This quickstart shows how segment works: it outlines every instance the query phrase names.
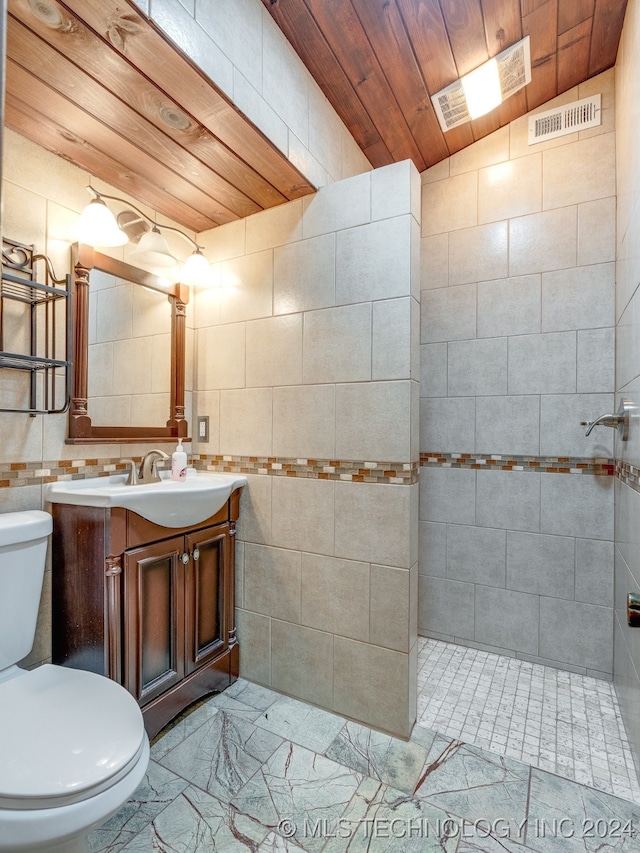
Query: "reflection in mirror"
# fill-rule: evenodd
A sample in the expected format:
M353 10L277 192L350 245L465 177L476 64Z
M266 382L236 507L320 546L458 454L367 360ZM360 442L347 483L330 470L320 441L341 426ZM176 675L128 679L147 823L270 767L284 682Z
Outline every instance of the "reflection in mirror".
M170 385L171 321L169 303L166 295L108 274L95 268L90 274L89 305L88 391L92 424L104 426L114 423L125 426L165 426L170 408L169 390Z
M74 299L73 314L74 348L73 388L67 443L155 441L187 436L188 425L184 417L185 360L185 311L189 289L180 284L172 285L157 276L97 252L87 245L74 246Z

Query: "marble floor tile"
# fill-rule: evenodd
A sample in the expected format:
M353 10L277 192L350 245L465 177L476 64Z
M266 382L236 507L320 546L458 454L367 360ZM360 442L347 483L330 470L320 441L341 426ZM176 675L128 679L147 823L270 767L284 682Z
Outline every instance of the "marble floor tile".
M405 793L413 794L426 761L428 749L416 742L405 742L353 722L348 722L341 730L324 754L328 757L365 775L379 780Z
M503 821L514 827L524 820L526 816L529 768L526 764L442 737L437 736L427 757L425 768L416 790L416 796L426 800L456 815L470 820Z
M241 701L229 695L226 691L216 694L208 699L211 706L234 714L250 721L255 722L263 713L261 709L248 705Z
M460 822L446 812L416 797L404 793L367 777L361 784L351 802L339 821L327 836L328 840L323 853L400 853L454 853L457 847Z
M470 823L464 822L460 831L459 843L456 853L539 853L536 849L525 845L520 842L524 839L525 829L506 827L499 823L489 825L484 822Z
M185 780L153 761L150 761L144 780L131 798L119 812L91 834L91 853L100 853L107 851L114 853L120 850L181 794L188 784Z
M292 838L306 851L320 851L325 843L323 828L335 826L362 780L363 776L301 746L285 741L271 757L232 799L231 803L240 812L271 828L278 827L281 835Z
M633 764L610 684L474 650L423 640L419 644L421 718L406 743L241 679L223 693L195 703L155 739L147 777L130 801L89 839L92 853L148 852L191 853L252 850L256 853L405 853L439 851L453 853L640 853L640 804ZM452 730L466 733L471 743L450 734Z
M219 712L219 707L211 702L207 702L189 710L189 713L182 714L163 729L151 744L151 759L158 761L165 755L183 741L204 723Z
M223 803L196 787L188 787L122 850L126 853L149 853L156 850L165 853L213 853L217 851L228 851L232 853L243 851L256 851L268 832L267 828L237 812L227 803Z
M561 777L532 768L527 825L526 843L543 853L602 853L637 853L640 849L640 807L620 798L569 781Z
M216 714L160 759L161 764L186 780L226 802L241 789L244 785L283 742L281 738L234 714L219 710Z
M239 678L232 684L224 690L224 695L235 699L246 705L253 707L262 711L266 710L273 702L280 698L281 694L274 691L261 685L250 682L243 678Z
M344 718L290 697L281 696L255 721L256 725L307 748L317 752L324 752L345 725Z
M283 837L276 832L272 831L257 849L257 853L300 853L304 850L292 839Z

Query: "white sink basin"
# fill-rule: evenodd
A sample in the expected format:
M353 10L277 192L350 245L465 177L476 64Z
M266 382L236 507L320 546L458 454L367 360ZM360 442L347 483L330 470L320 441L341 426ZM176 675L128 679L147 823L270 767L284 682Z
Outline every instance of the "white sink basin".
M157 524L174 528L184 527L201 522L218 512L226 502L234 489L246 485L248 479L242 475L197 472L180 482L164 479L159 482L126 486L127 473L109 476L45 484L44 498L50 502L101 507L122 507L132 511Z

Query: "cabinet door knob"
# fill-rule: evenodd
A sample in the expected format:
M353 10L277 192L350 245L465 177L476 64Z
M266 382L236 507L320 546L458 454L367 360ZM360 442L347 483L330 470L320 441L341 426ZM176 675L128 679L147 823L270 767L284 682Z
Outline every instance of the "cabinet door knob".
M200 555L199 553L199 549L197 548L196 547L192 553L192 554L194 561L197 561L198 560Z
M182 556L181 558L184 565L185 564L186 565L189 561L190 557L188 553L186 551Z

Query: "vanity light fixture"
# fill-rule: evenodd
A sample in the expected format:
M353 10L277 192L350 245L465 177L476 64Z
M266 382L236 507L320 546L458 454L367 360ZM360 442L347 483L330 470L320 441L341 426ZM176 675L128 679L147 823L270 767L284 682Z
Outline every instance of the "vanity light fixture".
M143 234L139 240L138 247L131 252L130 257L131 260L146 265L162 268L170 268L178 265L178 260L171 253L165 239L162 235L155 222L152 227Z
M121 230L113 214L98 194L83 210L75 227L75 237L79 242L84 243L100 248L121 246L126 244L129 239L126 233Z
M531 81L530 40L526 37L432 96L432 102L442 130L446 131L486 114Z
M202 247L184 232L174 226L160 225L127 200L102 193L89 186L87 190L96 196L83 210L76 228L76 236L79 241L95 247L114 247L126 244L130 239L139 244L131 253L131 260L147 266L166 269L178 266L179 261L171 252L161 231L172 231L184 238L194 250L183 265L179 275L179 282L194 286L209 286L211 277L210 264L202 253ZM105 203L105 199L120 203L135 211L136 216L128 209L119 214L117 220Z

